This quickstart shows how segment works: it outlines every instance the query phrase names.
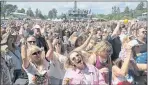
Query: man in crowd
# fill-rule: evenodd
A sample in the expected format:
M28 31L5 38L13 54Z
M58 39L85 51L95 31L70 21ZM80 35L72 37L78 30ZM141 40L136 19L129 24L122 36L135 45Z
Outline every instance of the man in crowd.
M40 29L40 26L39 25L35 25L33 28L34 32L34 35L36 38L37 47L38 45L40 48L44 48L45 54L47 52L48 48L47 44L44 37L42 37Z

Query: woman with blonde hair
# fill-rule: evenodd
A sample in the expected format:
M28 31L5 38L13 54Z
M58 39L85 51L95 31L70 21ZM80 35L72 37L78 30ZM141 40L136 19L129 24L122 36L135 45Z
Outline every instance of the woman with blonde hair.
M99 69L101 69L102 66L98 65L99 64L98 61L99 59L99 62L106 63L113 51L112 50L112 45L107 41L102 41L98 43L93 47L95 48L91 51L92 53L92 54L89 59L88 62L94 65Z
M105 82L108 83L109 83L108 78L108 76L109 78L108 73L111 68L111 66L108 66L112 64L111 62L111 58L110 57L113 52L112 47L112 45L107 41L102 41L100 42L95 45L93 51L92 49L92 54L89 58L88 61L91 65L92 63L97 69L98 67L98 69L104 76Z
M45 55L43 51L42 53L42 51L39 47L34 45L30 45L29 49L28 47L27 49L27 44L25 43L22 45L21 52L22 57L23 65L22 65L28 76L29 82L29 84L33 85L31 84L39 85L37 84L44 85L48 85L48 80L49 76L48 74L49 62L51 59L53 55L53 50L52 45L50 41L51 40L48 40L48 44L50 48Z
M101 73L100 73L96 67L90 64L86 63L85 58L86 58L82 53L82 49L83 51L88 44L91 38L94 33L94 30L91 30L91 33L87 39L84 44L79 47L75 48L72 52L70 52L67 60L65 64L66 71L63 81L63 85L71 84L75 85L78 84L82 84L87 85L87 84L91 85L95 84L96 85L106 85L106 84Z
M72 85L70 84L75 85L79 84L90 85L107 85L104 80L102 75L95 66L92 65L87 63L84 61L84 57L81 52L76 51L72 51L69 55L65 65L66 65L66 69L67 67L66 71L63 81L63 85L70 85L68 84Z

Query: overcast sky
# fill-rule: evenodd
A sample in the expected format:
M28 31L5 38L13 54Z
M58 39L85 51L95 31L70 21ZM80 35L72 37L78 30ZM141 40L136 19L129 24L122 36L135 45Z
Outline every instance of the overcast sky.
M19 9L24 8L26 11L30 6L31 8L35 13L36 8L40 9L42 12L42 13L47 15L49 10L53 9L51 8L56 8L58 12L58 15L62 13L66 13L69 9L73 8L74 4L74 2L7 2L7 4L10 4L17 5ZM100 14L107 14L111 13L113 5L114 6L120 7L120 9L122 12L127 5L130 9L135 9L137 5L138 4L141 2L77 2L77 7L80 9L91 9L92 13L97 14L95 13Z

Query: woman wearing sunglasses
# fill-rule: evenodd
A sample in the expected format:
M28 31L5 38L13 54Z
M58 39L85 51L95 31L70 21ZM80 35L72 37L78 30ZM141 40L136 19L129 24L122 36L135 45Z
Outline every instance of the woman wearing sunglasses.
M52 57L53 52L52 45L50 41L51 40L48 40L48 44L50 49L48 51L46 54L43 54L43 53L39 47L34 45L30 45L27 49L27 44L24 43L22 46L21 51L22 59L23 63L23 67L27 74L28 75L29 83L29 84L33 85L31 84L40 85L48 85L48 76L49 78L48 72L49 62Z
M81 51L85 49L85 48L89 42L91 38L94 33L94 31L92 28L90 36L88 38L85 42L84 44L79 47L75 48L69 55L67 60L65 64L66 72L64 77L63 82L64 85L71 84L76 85L76 84L95 85L93 84L98 85L106 85L106 83L104 81L102 74L99 73L98 69L94 66L86 63L85 60L86 62L85 58L87 57L83 56L83 55Z
M29 36L27 39L27 44L28 46L32 45L36 45L36 38L33 36Z
M63 85L78 85L76 84L83 85L81 84L88 85L107 85L104 81L102 74L100 74L98 70L95 66L88 64L84 62L84 57L81 52L76 51L72 51L69 55L65 65L66 69L67 68L63 81Z

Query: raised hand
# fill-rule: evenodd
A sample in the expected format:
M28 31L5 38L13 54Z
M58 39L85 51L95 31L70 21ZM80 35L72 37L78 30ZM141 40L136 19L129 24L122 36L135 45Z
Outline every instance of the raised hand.
M59 41L59 40L55 38L53 41L52 45L53 44L54 47Z
M96 32L96 30L92 28L91 27L90 32L91 34L95 34Z
M57 53L60 53L61 51L61 45L62 44L58 43L55 45L55 49Z

